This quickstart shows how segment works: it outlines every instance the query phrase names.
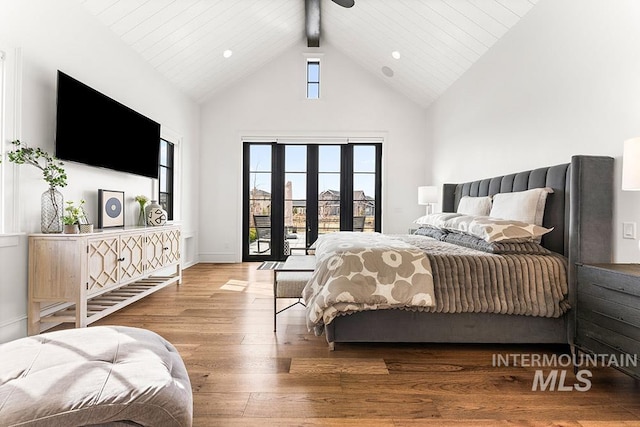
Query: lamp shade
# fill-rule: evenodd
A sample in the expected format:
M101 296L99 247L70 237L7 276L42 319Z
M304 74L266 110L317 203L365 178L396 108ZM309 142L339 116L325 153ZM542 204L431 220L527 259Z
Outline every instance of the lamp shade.
M622 190L633 191L640 191L640 137L629 139L624 142L622 174Z
M418 205L427 205L433 203L438 203L438 188L435 186L419 186L418 189Z

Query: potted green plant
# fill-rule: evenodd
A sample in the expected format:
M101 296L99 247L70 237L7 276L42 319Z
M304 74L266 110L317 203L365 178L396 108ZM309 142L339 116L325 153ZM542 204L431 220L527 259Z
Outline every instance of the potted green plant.
M75 202L71 201L67 201L64 209L65 213L62 217L62 221L64 225L64 233L73 234L79 233L80 224L87 224L86 214L83 208L85 201L81 199L79 203L76 207Z
M41 195L41 231L44 233L58 233L62 232L63 201L63 197L56 187L65 187L67 184L67 176L62 162L41 149L29 147L18 139L11 142L14 146L14 150L8 153L8 160L17 164L29 164L41 170L43 174L43 178L50 188Z

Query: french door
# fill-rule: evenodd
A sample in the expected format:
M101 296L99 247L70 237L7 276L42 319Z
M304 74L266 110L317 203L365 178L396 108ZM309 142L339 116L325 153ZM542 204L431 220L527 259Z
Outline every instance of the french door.
M244 146L243 213L243 261L280 260L297 251L304 252L320 235L337 231L381 231L381 159L382 147L380 143L339 144L283 144L272 142L245 142Z

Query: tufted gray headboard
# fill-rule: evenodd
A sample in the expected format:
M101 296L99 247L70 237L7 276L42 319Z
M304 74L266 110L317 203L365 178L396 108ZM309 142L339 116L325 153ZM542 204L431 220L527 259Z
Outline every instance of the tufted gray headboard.
M549 249L567 256L571 264L578 262L611 262L612 253L613 205L613 157L576 155L572 157L571 163L557 165L459 184L445 184L443 188L443 212L455 212L461 196L486 196L498 193L522 191L533 188L550 187L555 191L547 199L543 223L546 228L553 227L553 231L543 237L542 244Z

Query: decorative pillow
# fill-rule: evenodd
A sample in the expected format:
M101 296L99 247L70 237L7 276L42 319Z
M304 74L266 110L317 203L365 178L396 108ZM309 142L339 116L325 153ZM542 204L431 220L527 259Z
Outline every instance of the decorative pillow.
M488 242L505 241L537 241L545 234L553 230L551 229L536 225L519 221L505 220L495 218L466 215L451 218L444 223L442 227L448 230L463 232L483 239Z
M553 189L547 187L543 188L537 188L524 191L508 193L499 193L493 196L493 202L489 217L496 218L519 221L531 224L542 225L547 196L549 193L553 193Z
M450 232L444 236L443 241L481 251L494 254L525 254L546 255L552 252L535 242L511 242L507 241L495 242L487 242L486 240L467 234L455 232Z
M448 231L443 229L426 226L422 226L416 230L414 234L416 235L420 235L424 236L431 237L437 240L443 240L448 233Z
M462 214L456 213L436 213L432 214L426 215L415 220L414 223L423 226L430 226L434 228L443 228L445 222L453 218L457 217L462 216Z
M460 200L457 209L457 213L469 215L482 216L489 216L492 206L492 196L487 196L479 197L463 196Z

